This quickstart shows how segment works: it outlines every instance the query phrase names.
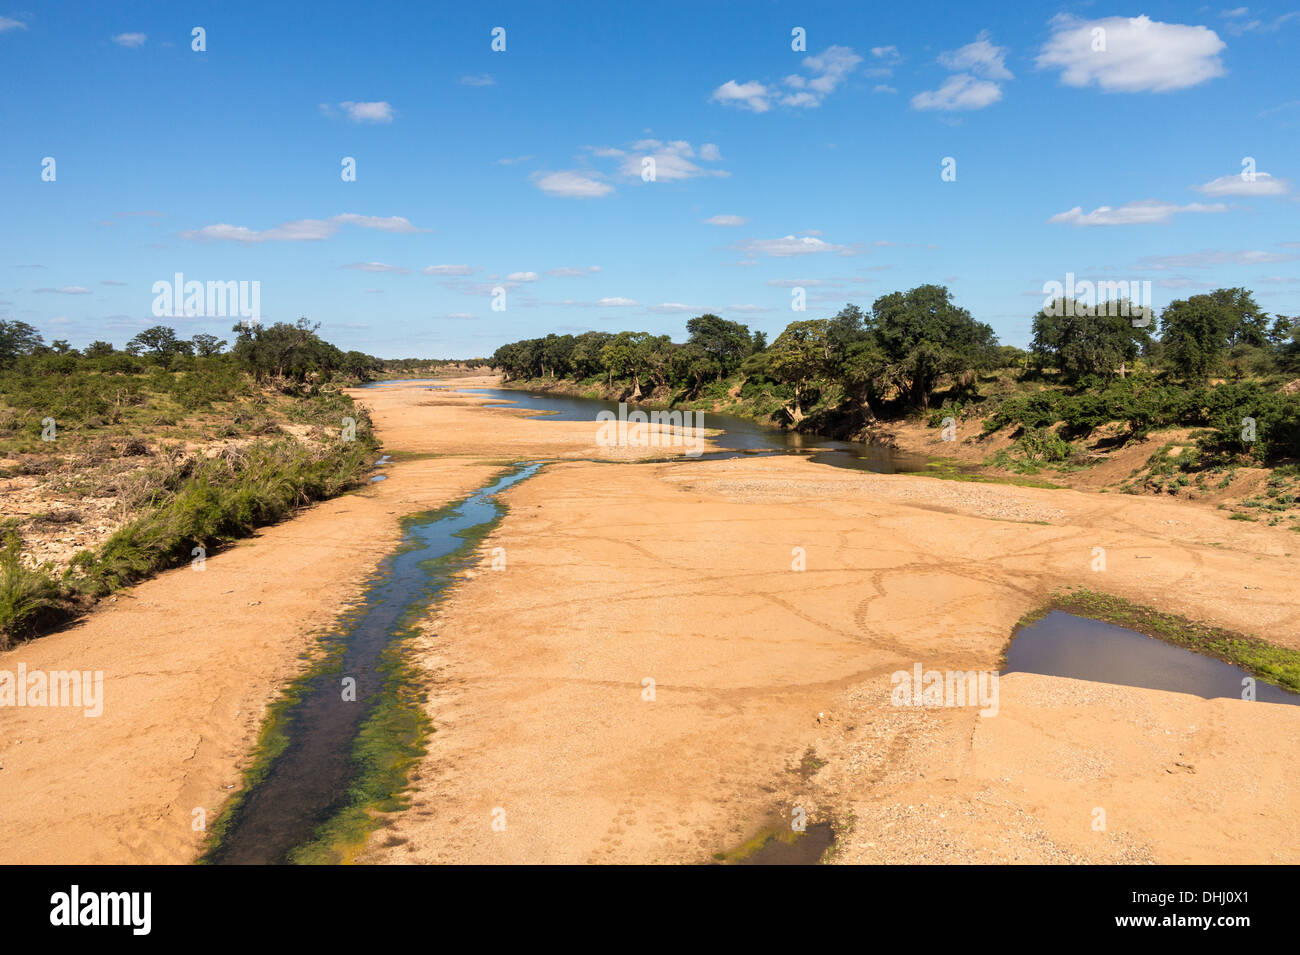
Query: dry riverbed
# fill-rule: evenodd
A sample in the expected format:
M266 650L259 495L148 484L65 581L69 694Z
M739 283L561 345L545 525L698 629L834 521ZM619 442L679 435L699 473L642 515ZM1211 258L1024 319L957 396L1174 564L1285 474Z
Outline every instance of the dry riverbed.
M361 862L699 862L739 845L773 820L835 821L834 862L1300 862L1300 796L1294 788L1300 709L1022 674L1002 678L998 714L984 719L973 709L910 709L890 706L890 674L897 670L994 668L1016 620L1062 586L1081 586L1300 647L1299 541L1292 532L1226 520L1222 513L1186 502L857 473L790 457L627 464L642 451L595 447L595 423L544 421L480 399L405 385L359 391L394 462L384 482L317 507L209 560L203 574L180 568L129 590L73 628L0 655L0 667L103 669L106 707L98 719L58 710L0 710L0 862L189 862L201 841L190 825L196 806L215 814L247 759L263 715L319 631L359 592L366 575L398 541L398 517L459 498L514 460L556 460L502 496L510 511L482 548L483 558L427 620L416 646L435 730L414 782L413 805L373 836ZM1107 550L1106 572L1091 571L1094 547ZM495 547L505 548L505 569L491 569Z

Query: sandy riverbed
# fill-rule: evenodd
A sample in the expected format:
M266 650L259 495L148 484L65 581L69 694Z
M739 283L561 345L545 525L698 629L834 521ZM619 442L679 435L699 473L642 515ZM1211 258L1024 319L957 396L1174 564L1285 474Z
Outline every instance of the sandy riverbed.
M435 732L418 774L413 806L376 835L362 862L533 862L703 861L799 808L811 822L834 816L845 829L836 861L1298 861L1300 798L1295 786L1300 709L1017 674L1002 678L999 715L983 719L970 709L902 709L889 706L890 673L903 668L993 668L1014 621L1056 589L1074 583L1300 647L1299 541L1293 533L1236 522L1190 503L847 472L789 457L637 464L580 461L636 453L595 447L592 423L547 421L409 384L361 393L395 462L387 481L314 509L210 560L203 574L182 568L132 589L76 627L0 656L0 667L103 669L108 702L98 720L61 710L0 710L0 861L189 861L198 844L192 808L216 810L247 756L263 714L308 647L398 538L397 517L463 496L507 460L562 458L504 495L511 510L484 548L505 547L505 571L481 564L426 623L417 656L428 676ZM1094 546L1107 549L1107 571L1091 572ZM799 547L807 569L791 569Z

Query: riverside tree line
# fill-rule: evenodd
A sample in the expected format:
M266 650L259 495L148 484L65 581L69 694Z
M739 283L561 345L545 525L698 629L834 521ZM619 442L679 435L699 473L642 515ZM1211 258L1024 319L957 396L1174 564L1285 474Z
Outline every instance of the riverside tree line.
M490 359L508 380L563 379L616 391L627 398L686 404L725 404L802 429L840 436L860 435L878 421L921 412L937 423L942 416L980 416L988 427L1050 428L1066 442L1110 421L1126 422L1129 436L1141 437L1154 428L1182 425L1214 428L1216 447L1271 460L1300 454L1300 399L1281 386L1300 370L1300 319L1264 313L1246 288L1221 289L1172 302L1157 317L1120 301L1097 305L1057 300L1035 314L1029 350L999 344L993 330L955 302L946 286L924 285L879 296L868 311L850 303L830 318L793 321L769 345L763 332L709 313L688 320L686 341L635 331L551 335L504 344ZM1016 387L989 395L980 385L996 374L1011 375Z

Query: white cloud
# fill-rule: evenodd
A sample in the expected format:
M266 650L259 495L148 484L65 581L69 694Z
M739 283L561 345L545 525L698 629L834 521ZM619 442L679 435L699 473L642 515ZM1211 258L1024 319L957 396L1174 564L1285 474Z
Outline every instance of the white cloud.
M1089 21L1062 14L1052 20L1053 33L1038 55L1036 66L1061 70L1062 83L1075 87L1098 86L1103 92L1166 92L1196 86L1226 73L1219 55L1226 46L1214 31L1206 27L1164 23L1142 16L1136 18L1114 17ZM1094 35L1105 37L1105 50L1094 50Z
M143 46L147 39L146 34L142 33L133 32L131 33L123 33L112 37L113 42L128 48L137 48Z
M532 155L526 155L524 156L503 158L496 160L496 164L501 165L513 165L531 160L535 157Z
M508 282L529 283L538 281L539 277L538 273L531 271L512 272L506 276Z
M333 221L356 225L363 228L371 228L381 231L402 234L410 234L422 231L405 218L397 216L384 217L364 216L353 214L342 214L334 217Z
M728 311L743 313L763 313L773 311L771 307L760 306L753 304L739 304L726 306Z
M918 93L911 100L912 107L919 110L931 109L948 111L981 109L999 101L1002 97L1001 87L995 82L977 79L969 74L958 74L948 78L938 90Z
M608 195L614 191L613 187L597 178L597 174L593 174L582 171L535 172L531 178L537 187L548 194L568 198L596 198Z
M1271 20L1253 18L1248 20L1243 19L1249 15L1248 8L1243 7L1221 12L1220 17L1230 21L1224 25L1227 32L1235 36L1241 36L1247 33L1270 33L1275 32L1287 23L1300 18L1300 12L1292 12L1281 15Z
M595 304L599 307L630 307L637 306L639 303L634 299L622 297L609 297L599 299Z
M783 105L798 107L816 107L846 79L863 60L851 47L832 45L821 53L804 59L800 65L813 75L806 78L797 74L785 77L784 83L799 92L784 95L780 101Z
M704 161L721 161L722 157L718 145L711 143L705 143L700 146L699 157Z
M483 87L495 85L495 78L490 74L482 74L478 75L472 75L462 76L459 81L459 85L474 87Z
M709 218L703 221L714 226L733 227L744 225L749 221L747 218L737 215L719 214Z
M1176 213L1219 213L1228 211L1224 204L1206 204L1194 203L1183 206L1152 199L1130 202L1118 207L1102 206L1086 214L1077 206L1070 210L1051 216L1047 222L1060 223L1083 227L1165 223Z
M1208 268L1216 266L1233 265L1249 266L1299 260L1300 254L1274 253L1257 250L1229 251L1225 250L1204 250L1200 252L1160 256L1147 256L1139 258L1136 268L1140 270L1162 271L1172 269L1197 268Z
M1279 179L1267 173L1256 172L1253 180L1244 179L1241 173L1223 176L1199 186L1191 188L1208 196L1278 196L1288 194L1291 185L1287 180Z
M702 312L704 309L700 306L691 305L680 303L670 303L672 302L650 307L650 311L662 314L674 314L694 312Z
M894 45L872 47L869 51L874 65L863 70L864 75L877 78L886 78L892 76L895 68L901 63L903 58Z
M844 255L855 254L854 250L845 246L827 243L817 237L789 235L781 238L764 240L754 239L740 243L734 248L751 255L764 255L781 258L812 254L833 253Z
M409 270L405 268L378 262L369 262L367 263L353 263L340 266L340 269L349 270L354 270L373 273L391 272L401 274L409 274Z
M873 93L880 93L897 94L898 90L896 88L883 84L878 84L873 89Z
M0 16L0 33L16 29L27 29L27 25L22 21L6 17Z
M1004 63L1006 48L994 45L989 39L990 35L988 30L979 33L974 41L954 51L941 53L937 59L946 68L955 72L966 72L991 80L1010 80L1014 75L1006 68Z
M581 277L602 271L601 267L597 266L589 266L587 267L565 267L547 270L546 275L554 277Z
M84 295L93 294L89 289L79 286L66 286L59 288L38 288L33 291L37 293L47 293L71 295Z
M201 241L236 241L246 243L256 243L272 241L322 241L336 234L340 225L345 223L387 232L406 234L422 231L403 217L380 217L343 214L327 219L306 219L287 222L266 230L256 230L245 227L222 223L206 226L200 229L181 232L180 238Z
M668 182L707 176L716 177L726 177L730 174L723 170L707 170L691 161L696 154L688 141L671 141L666 143L653 139L638 141L630 147L631 151L621 161L619 173L630 180L641 180L645 157L651 157L654 161L655 181Z
M714 90L711 99L723 105L746 109L756 113L762 113L769 110L771 93L764 84L754 81L741 84L733 80L729 80Z
M433 276L467 276L479 271L477 267L461 264L446 264L442 265L433 265L425 267L420 270L421 274Z
M344 101L338 104L349 120L355 123L391 123L395 115L392 105L385 101L365 102Z

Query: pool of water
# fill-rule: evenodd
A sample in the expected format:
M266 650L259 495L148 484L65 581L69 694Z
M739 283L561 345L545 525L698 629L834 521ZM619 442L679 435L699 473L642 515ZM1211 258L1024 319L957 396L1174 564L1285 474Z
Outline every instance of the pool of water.
M341 648L341 669L323 673L311 680L289 714L288 745L236 811L218 847L207 855L207 861L222 864L274 864L284 862L292 849L309 841L317 827L344 807L349 787L359 772L350 755L359 729L372 709L373 698L382 686L381 655L390 644L406 635L451 580L458 565L431 562L444 558L467 559L473 550L464 535L497 519L503 511L494 496L534 474L541 465L527 464L480 489L451 510L414 517L405 523L403 545L384 561L367 584L362 605L346 617L337 638ZM341 688L344 677L356 679L355 702L344 700Z
M1243 680L1251 675L1241 668L1119 626L1054 610L1040 621L1018 631L1008 651L1005 672L1026 672L1193 694L1206 698L1242 698ZM1300 696L1274 685L1255 680L1255 696L1260 702L1300 705Z

